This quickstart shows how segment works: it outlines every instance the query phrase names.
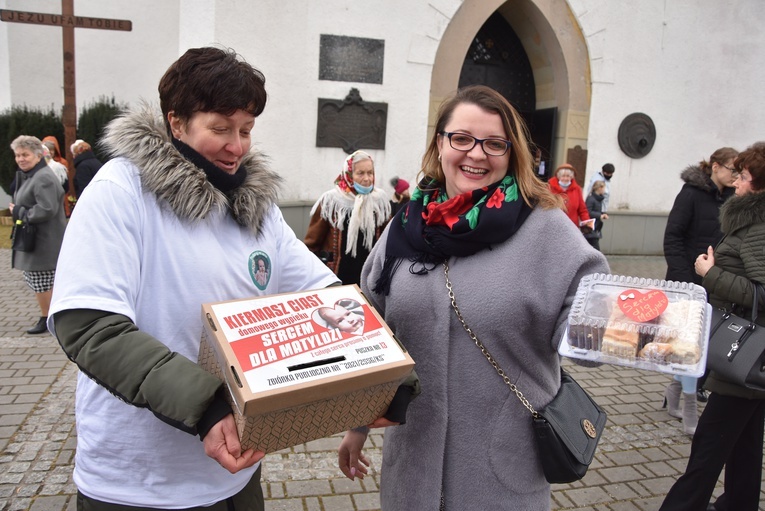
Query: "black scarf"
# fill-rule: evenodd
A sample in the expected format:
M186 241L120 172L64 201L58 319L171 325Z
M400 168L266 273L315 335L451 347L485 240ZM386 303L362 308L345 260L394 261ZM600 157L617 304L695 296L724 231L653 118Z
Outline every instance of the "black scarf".
M205 172L207 179L214 187L223 192L227 193L239 187L244 183L247 173L243 166L240 165L235 174L229 174L220 169L190 146L175 138L172 138L173 145L185 158Z
M392 219L386 246L386 254L382 272L373 289L375 293L388 294L393 275L405 257L411 262L410 273L424 275L451 256L462 257L468 256L507 240L518 230L532 211L520 195L517 183L513 176L508 175L498 182L449 199L442 183L426 178L419 183L408 204Z

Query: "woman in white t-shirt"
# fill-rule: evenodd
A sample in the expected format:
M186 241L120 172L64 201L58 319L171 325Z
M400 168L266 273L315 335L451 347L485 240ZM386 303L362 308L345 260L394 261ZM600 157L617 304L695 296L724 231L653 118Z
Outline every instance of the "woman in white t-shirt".
M202 327L200 304L254 296L322 288L339 282L332 272L308 251L285 222L275 202L281 178L267 167L263 155L250 149L253 124L267 102L263 75L231 50L198 48L189 50L168 68L159 85L161 115L146 105L111 122L102 140L114 158L102 167L78 200L76 212L71 218L61 252L49 324L69 357L80 367L76 400L78 439L74 475L78 490L78 509L156 509L263 510L259 462L265 454L241 449L234 418L222 382L196 364Z

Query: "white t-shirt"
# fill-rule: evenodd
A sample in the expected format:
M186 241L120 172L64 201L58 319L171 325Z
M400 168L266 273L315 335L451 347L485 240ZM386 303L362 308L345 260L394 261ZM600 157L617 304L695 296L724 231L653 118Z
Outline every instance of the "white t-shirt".
M78 308L104 310L131 317L139 329L157 338L171 349L196 362L202 329L201 303L325 287L338 280L295 236L276 206L270 209L258 239L246 228L239 226L228 213L215 213L195 225L179 220L166 205L158 204L154 195L142 191L137 168L121 157L106 163L82 194L68 226L58 262L49 325L53 327L52 315L60 311ZM257 466L232 475L205 454L200 439L163 423L148 410L123 403L80 372L76 395L76 419L78 442L73 479L83 493L100 501L167 509L209 505L235 494L248 482ZM267 261L267 285L255 280L259 258Z

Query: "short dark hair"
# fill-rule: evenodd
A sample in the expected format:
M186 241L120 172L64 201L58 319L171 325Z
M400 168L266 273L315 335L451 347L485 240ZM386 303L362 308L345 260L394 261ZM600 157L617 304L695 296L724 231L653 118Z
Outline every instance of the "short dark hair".
M615 168L613 164L609 163L607 163L602 166L602 172L605 173L613 173L615 172Z
M244 110L256 117L262 113L266 103L265 78L262 73L253 67L231 49L225 50L213 47L191 48L169 67L161 79L158 87L161 107L166 127L170 133L168 113L172 111L181 120L188 121L195 112L213 112L230 115L239 110Z
M765 187L765 142L757 142L739 154L734 163L735 168L739 171L746 169L752 176L752 181L751 188L756 191L762 191Z

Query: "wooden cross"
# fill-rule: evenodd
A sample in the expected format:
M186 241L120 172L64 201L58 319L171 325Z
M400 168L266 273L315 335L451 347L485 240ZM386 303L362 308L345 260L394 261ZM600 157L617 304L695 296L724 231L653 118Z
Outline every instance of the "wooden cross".
M75 55L74 28L87 28L126 31L132 31L132 22L128 20L82 17L74 15L73 0L62 0L62 15L0 9L0 21L34 24L60 26L63 30L64 107L63 112L63 122L65 130L65 153L67 162L69 181L69 195L74 197L74 173L73 156L70 149L76 138L76 104L75 81Z

